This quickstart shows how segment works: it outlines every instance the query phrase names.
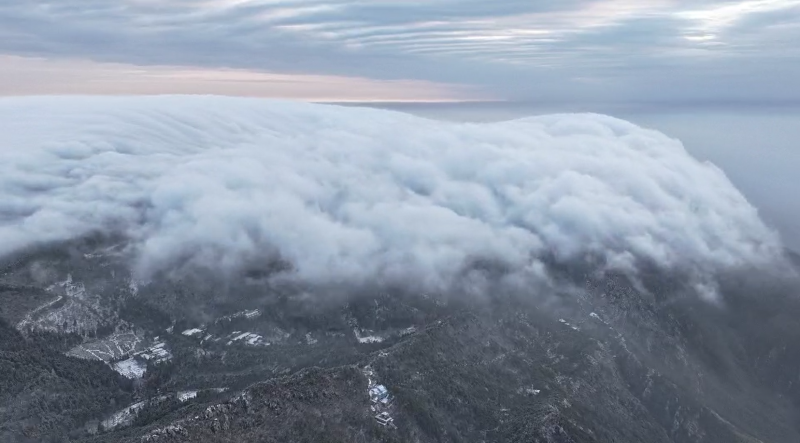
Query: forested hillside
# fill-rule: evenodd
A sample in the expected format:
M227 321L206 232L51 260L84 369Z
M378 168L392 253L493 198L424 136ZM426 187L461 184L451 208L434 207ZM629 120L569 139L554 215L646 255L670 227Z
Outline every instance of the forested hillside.
M69 441L71 435L84 435L83 426L89 421L130 402L132 387L131 382L114 372L102 362L77 359L65 356L63 352L73 344L79 341L79 337L41 333L25 337L12 327L4 319L0 319L0 411L0 440L4 443L31 442L56 442Z

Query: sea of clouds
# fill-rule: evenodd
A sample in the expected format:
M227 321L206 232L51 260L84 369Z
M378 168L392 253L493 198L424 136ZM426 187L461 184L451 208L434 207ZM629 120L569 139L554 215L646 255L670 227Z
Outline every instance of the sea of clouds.
M100 231L128 236L137 272L144 276L180 266L234 272L278 258L292 264L292 276L311 282L413 281L424 286L446 287L475 262L501 263L504 269L531 275L543 273L540 257L566 262L591 257L607 268L631 270L640 262L697 272L768 264L782 254L779 238L716 166L693 159L676 139L602 115L550 115L498 123L466 124L438 122L390 111L241 98L163 96L159 97L41 97L0 99L0 256L43 243L66 240Z

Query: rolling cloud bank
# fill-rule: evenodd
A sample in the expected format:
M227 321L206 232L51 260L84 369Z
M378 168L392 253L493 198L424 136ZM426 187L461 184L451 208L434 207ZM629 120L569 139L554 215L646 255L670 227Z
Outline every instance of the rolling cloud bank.
M9 98L0 100L0 256L46 242L61 241L100 231L130 237L137 271L143 278L156 272L189 266L235 273L279 258L292 265L291 275L314 284L412 281L432 290L446 288L477 262L500 263L515 276L542 276L542 256L562 262L592 258L605 267L629 272L641 261L671 270L707 273L773 263L783 253L778 236L761 222L756 211L715 166L692 159L677 140L614 118L598 115L551 115L498 123L464 124L438 122L389 111L240 98L168 97L115 97Z

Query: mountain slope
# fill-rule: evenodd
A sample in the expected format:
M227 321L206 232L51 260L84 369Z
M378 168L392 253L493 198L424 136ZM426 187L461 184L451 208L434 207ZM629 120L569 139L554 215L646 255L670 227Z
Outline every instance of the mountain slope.
M738 293L728 293L729 306L724 310L689 297L657 308L653 303L634 304L633 297L650 300L625 281L608 277L594 282L579 303L572 297L561 302L559 315L528 298L501 295L489 301L452 305L448 313L366 357L353 366L311 369L261 382L229 395L230 400L202 402L170 413L146 426L103 435L91 441L133 441L150 435L154 441L245 441L270 436L276 441L440 441L631 442L795 442L800 436L797 424L799 398L791 389L799 362L784 352L797 349L798 328L791 323L779 323L755 336L746 322L759 318L777 320L783 311L790 317L799 304L791 293L763 294L774 298L770 309L754 310L758 303ZM371 367L378 382L386 386L392 397L391 414L397 429L383 428L372 419L364 367ZM364 307L381 303L380 298L366 297Z
M719 168L691 157L678 140L612 117L588 114L543 116L486 124L444 123L386 111L263 100L210 97L0 98L0 316L3 320L2 369L9 373L0 396L3 439L122 442L161 441L476 441L726 443L794 443L800 440L800 301L800 289L780 240Z
M63 352L70 347L70 341L74 343L76 337L60 337L53 334L42 333L24 337L0 318L0 371L3 375L0 381L0 441L12 443L20 442L65 441L68 435L75 437L84 435L82 428L86 423L101 416L110 409L114 409L130 402L131 385L102 363L76 359L65 356Z

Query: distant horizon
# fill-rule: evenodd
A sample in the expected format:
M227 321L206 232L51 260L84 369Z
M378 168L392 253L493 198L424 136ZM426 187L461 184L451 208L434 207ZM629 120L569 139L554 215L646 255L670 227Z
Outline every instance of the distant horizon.
M362 105L370 107L393 106L399 107L421 105L436 107L443 107L464 105L522 107L605 107L621 109L659 112L676 110L681 111L728 111L732 112L758 110L800 110L800 100L758 100L754 99L740 100L660 100L638 101L578 101L556 100L542 101L530 100L474 99L427 99L409 98L364 100L360 99L319 99L300 97L291 97L264 95L218 93L174 92L166 91L154 93L127 93L123 92L107 93L64 92L60 93L0 93L0 99L20 97L99 97L174 96L211 96L273 100L284 100L323 104L357 106Z
M524 101L504 100L442 101L410 101L314 101L315 103L330 104L341 104L351 106L361 106L400 109L418 106L426 106L432 108L442 108L463 106L486 107L496 106L508 108L559 109L576 109L580 112L592 112L582 110L603 109L614 111L659 113L668 112L715 112L732 113L762 111L766 112L775 111L785 111L800 112L800 100L775 101L739 100L721 101L723 100L673 101L637 101L600 102L566 101L538 101L532 100Z

